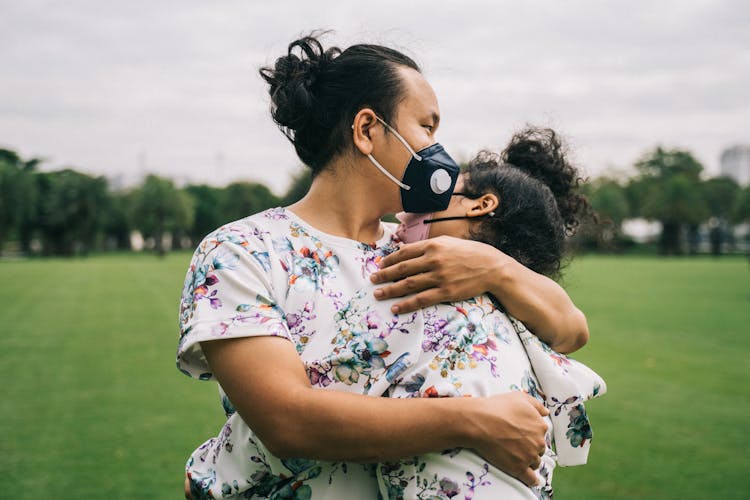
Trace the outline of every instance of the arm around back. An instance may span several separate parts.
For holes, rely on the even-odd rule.
[[[487,286],[488,290],[507,308],[509,312],[522,321],[541,339],[553,349],[561,353],[566,354],[576,351],[585,345],[589,338],[589,331],[586,317],[582,311],[576,307],[569,296],[561,286],[551,279],[527,268],[508,256],[503,254],[498,260]]]
[[[196,251],[186,278],[180,310],[181,335],[177,358],[178,366],[185,374],[202,379],[216,378],[244,421],[275,455],[283,457],[372,462],[396,459],[459,446],[473,448],[498,468],[530,484],[536,480],[529,467],[538,462],[538,453],[543,447],[546,424],[540,415],[547,410],[526,394],[505,394],[489,398],[393,399],[313,388],[292,340],[284,312],[274,298],[276,293],[271,270],[274,262],[296,255],[287,238],[273,239],[268,227],[256,227],[252,219],[227,225],[206,237]]]
[[[573,352],[583,346],[588,340],[589,333],[586,317],[575,305],[563,288],[552,280],[525,267],[508,255],[485,243],[445,236],[403,245],[401,249],[385,257],[381,263],[381,270],[370,277],[376,283],[396,282],[388,284],[375,293],[380,300],[411,295],[395,305],[401,314],[442,302],[463,300],[489,292],[499,299],[508,312],[520,320],[542,340],[561,353]]]
[[[280,458],[295,457],[337,461],[380,462],[455,447],[472,448],[494,465],[528,484],[534,484],[536,479],[532,468],[538,461],[539,451],[544,449],[545,421],[540,417],[547,412],[537,401],[523,393],[512,393],[487,398],[392,399],[312,388],[302,363],[292,343],[281,337],[252,337],[202,342],[202,347],[213,372],[242,418],[272,452]]]

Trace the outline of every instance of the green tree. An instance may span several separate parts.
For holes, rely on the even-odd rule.
[[[204,185],[190,185],[185,188],[185,192],[191,197],[193,208],[193,223],[190,228],[189,235],[193,242],[200,241],[204,236],[224,223],[229,221],[223,219],[220,206],[223,190],[212,186]]]
[[[738,193],[732,213],[732,222],[739,224],[750,224],[750,186],[747,186]],[[745,234],[746,244],[750,244],[750,233]],[[750,249],[747,254],[750,258]]]
[[[28,253],[33,229],[36,225],[37,201],[37,187],[34,175],[36,167],[42,161],[36,157],[30,160],[24,160],[14,151],[6,149],[0,149],[0,252],[10,234],[15,234],[20,241],[22,250]]]
[[[703,170],[703,166],[694,158],[690,152],[677,149],[666,150],[661,147],[657,148],[640,159],[636,164],[636,169],[643,178],[658,179],[663,179],[681,175],[691,180],[698,181]]]
[[[0,161],[0,253],[2,253],[5,242],[9,235],[18,225],[18,213],[16,209],[17,200],[15,188],[16,178],[18,174],[14,167],[5,162]]]
[[[635,180],[638,184],[638,194],[642,196],[640,214],[646,218],[660,221],[662,225],[662,233],[658,245],[662,254],[683,254],[683,234],[687,228],[690,246],[694,248],[697,232],[698,224],[708,217],[708,209],[700,188],[700,174],[703,167],[689,152],[675,149],[669,151],[659,147],[643,156],[635,165],[640,176]]]
[[[717,177],[706,180],[702,185],[702,188],[709,212],[711,216],[719,218],[725,221],[731,219],[736,200],[741,190],[740,186],[730,177]]]
[[[588,199],[597,217],[584,220],[580,231],[581,235],[577,238],[578,244],[588,248],[596,248],[600,250],[619,250],[630,240],[622,237],[622,222],[629,216],[630,210],[625,188],[615,180],[607,178],[599,178],[582,186],[582,192]]]
[[[735,223],[740,224],[745,223],[750,225],[750,186],[747,186],[738,193],[733,207],[731,220]]]
[[[640,177],[630,178],[626,185],[624,191],[628,204],[628,217],[633,218],[643,217],[642,208],[650,191],[650,179],[644,179]]]
[[[108,197],[108,186],[105,177],[94,177],[69,169],[59,171],[37,174],[40,201],[39,205],[38,222],[43,241],[44,252],[48,254],[69,255],[80,253],[86,254],[93,249],[102,226],[101,208],[106,205]]]
[[[103,207],[101,207],[102,221],[102,230],[109,249],[126,250],[130,249],[130,242],[131,224],[128,215],[128,209],[130,205],[130,196],[126,193],[111,193]]]
[[[730,226],[730,222],[736,199],[741,189],[739,185],[731,178],[727,177],[717,177],[706,180],[701,186],[708,210],[711,216],[709,237],[713,255],[720,255],[725,241],[727,240],[727,235],[731,237]]]
[[[167,234],[173,235],[188,232],[192,223],[193,214],[192,207],[192,200],[186,192],[177,189],[171,180],[154,175],[148,175],[142,185],[133,192],[131,202],[131,218],[133,226],[139,229],[145,238],[153,238],[155,242],[155,249],[158,255],[165,255],[164,239]]]
[[[280,201],[264,184],[243,182],[236,182],[227,186],[223,191],[220,202],[220,211],[222,221],[231,221],[243,218],[253,214],[278,205]]]
[[[623,220],[629,216],[630,210],[625,188],[616,181],[608,178],[596,179],[591,183],[587,194],[592,207],[601,219],[611,221],[615,228],[619,231]]]

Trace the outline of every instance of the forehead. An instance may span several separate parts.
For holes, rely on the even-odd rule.
[[[438,101],[433,89],[421,73],[411,68],[404,67],[400,67],[399,71],[401,75],[404,87],[404,98],[399,104],[397,110],[398,115],[410,115],[419,120],[429,118],[439,121],[439,110]]]

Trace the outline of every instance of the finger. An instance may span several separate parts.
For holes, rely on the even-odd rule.
[[[407,277],[430,271],[431,267],[428,263],[427,259],[422,256],[417,257],[394,264],[386,269],[382,269],[372,274],[370,278],[373,283],[380,283],[391,282],[403,279]]]
[[[395,304],[391,307],[391,311],[395,314],[404,314],[435,305],[446,300],[438,288],[430,288]]]
[[[425,248],[425,241],[413,242],[415,243],[403,244],[400,249],[384,257],[380,262],[381,269],[391,266],[400,262],[418,257],[424,254]]]
[[[184,486],[184,494],[186,499],[191,500],[192,500],[191,487],[189,478],[186,471]]]
[[[403,297],[412,294],[416,294],[434,287],[438,285],[435,278],[428,273],[421,273],[413,276],[409,276],[404,279],[387,285],[379,289],[374,292],[375,297],[379,300],[383,300],[391,298]]]
[[[517,478],[525,484],[530,487],[537,486],[539,483],[539,478],[536,473],[534,469],[528,468]]]
[[[537,399],[531,396],[529,396],[530,400],[531,403],[541,416],[545,416],[549,415],[549,410]]]

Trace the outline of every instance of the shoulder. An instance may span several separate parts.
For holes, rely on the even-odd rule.
[[[208,234],[199,244],[196,253],[206,253],[219,247],[237,246],[250,251],[267,246],[266,242],[277,234],[287,231],[291,222],[282,207],[270,209],[223,225]]]
[[[264,281],[271,270],[271,252],[273,252],[273,240],[278,234],[288,231],[289,221],[283,217],[283,209],[271,209],[225,224],[205,236],[194,251],[186,277],[184,294],[197,287],[200,288],[203,279],[216,280],[215,272],[225,273],[230,272],[240,275],[251,273]]]

